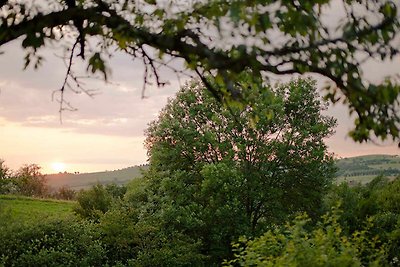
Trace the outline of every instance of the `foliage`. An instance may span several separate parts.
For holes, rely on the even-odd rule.
[[[18,194],[27,196],[40,197],[45,197],[49,194],[49,189],[46,183],[45,175],[42,174],[39,166],[35,164],[25,165],[15,172],[13,172],[5,165],[3,160],[0,160],[0,194]]]
[[[82,217],[87,219],[98,220],[100,216],[109,210],[112,204],[112,197],[108,191],[107,191],[103,185],[98,184],[91,187],[93,188],[86,190],[82,190],[78,193],[77,198],[77,204],[74,209],[75,212]]]
[[[201,266],[204,258],[199,251],[199,244],[185,236],[176,232],[165,232],[160,229],[160,223],[138,216],[140,212],[130,207],[125,208],[113,209],[102,216],[98,227],[102,234],[101,240],[107,250],[108,262],[112,265],[118,263],[125,265],[134,266]]]
[[[396,178],[393,182],[381,176],[379,176],[365,186],[358,186],[350,187],[346,184],[342,184],[338,186],[334,186],[325,199],[325,209],[327,209],[335,203],[340,202],[343,208],[343,213],[340,219],[340,222],[345,232],[351,234],[360,229],[366,220],[371,220],[373,225],[370,230],[371,234],[379,236],[382,242],[386,243],[388,252],[387,261],[392,263],[393,266],[399,266],[400,242],[400,211],[399,207],[400,195],[400,177]]]
[[[127,188],[126,186],[119,186],[115,184],[109,184],[105,186],[101,184],[93,185],[89,190],[82,190],[78,193],[76,197],[77,201],[77,205],[75,206],[74,211],[83,218],[89,219],[93,220],[98,221],[101,215],[105,213],[111,209],[113,205],[121,201],[124,196],[126,192]]]
[[[371,226],[370,222],[361,231],[356,231],[349,237],[345,235],[338,221],[340,216],[336,210],[331,214],[326,214],[323,218],[323,222],[310,231],[307,226],[310,220],[305,215],[297,217],[294,222],[283,227],[268,231],[260,237],[252,240],[241,239],[242,244],[234,244],[236,252],[234,259],[225,263],[226,266],[387,266],[389,265],[385,258],[385,252],[379,241],[376,237],[370,238],[368,234]]]
[[[71,41],[71,36],[77,40],[68,49],[71,54],[65,81],[60,90],[61,94],[73,84],[80,91],[79,77],[71,69],[76,48],[80,46],[80,57],[87,62],[89,72],[102,74],[106,80],[108,68],[106,60],[117,48],[132,57],[142,60],[145,68],[145,85],[153,76],[159,86],[166,84],[158,72],[158,65],[167,66],[179,73],[170,63],[171,59],[184,59],[186,69],[196,72],[210,92],[219,100],[226,103],[233,102],[244,104],[240,94],[248,89],[237,87],[238,75],[248,68],[258,77],[268,74],[318,73],[332,81],[325,88],[326,95],[332,102],[341,101],[349,106],[350,113],[355,114],[354,128],[350,133],[354,140],[364,141],[375,135],[383,139],[390,137],[396,139],[400,136],[399,97],[400,89],[398,80],[395,75],[377,83],[369,82],[361,70],[370,58],[383,63],[394,60],[399,53],[396,43],[399,33],[398,3],[390,0],[344,0],[340,1],[328,0],[268,1],[263,0],[249,1],[234,0],[202,1],[179,1],[89,0],[70,1],[46,0],[44,5],[42,1],[0,1],[0,46],[19,38],[26,52],[25,67],[31,64],[38,68],[44,59],[36,52],[54,42]],[[205,77],[212,72],[216,83],[207,83]]]
[[[369,179],[362,179],[366,176],[371,176],[374,178],[379,175],[383,175],[389,177],[397,177],[400,173],[400,158],[395,155],[369,155],[365,156],[354,157],[339,159],[336,163],[338,170],[336,174],[341,181],[345,180],[350,181],[354,180],[358,178],[363,182],[367,183]]]
[[[49,189],[46,183],[46,179],[44,175],[40,172],[40,167],[34,163],[29,165],[25,165],[18,170],[13,177],[13,181],[16,186],[17,193],[27,196],[43,197],[48,194]]]
[[[4,160],[1,160],[0,158],[0,194],[5,194],[13,191],[13,184],[11,178],[12,174],[10,169],[5,165]]]
[[[70,200],[74,200],[76,197],[76,191],[67,186],[62,186],[51,196],[54,198],[59,199]]]
[[[215,99],[198,82],[194,82],[182,89],[174,100],[170,101],[160,114],[158,120],[152,123],[147,131],[146,144],[150,161],[149,171],[146,175],[148,182],[146,201],[152,205],[148,210],[160,212],[160,220],[167,229],[179,230],[191,237],[202,241],[204,253],[211,256],[214,262],[220,261],[230,253],[230,242],[242,234],[255,235],[274,223],[280,223],[296,212],[305,211],[317,217],[321,197],[326,191],[333,177],[334,170],[332,157],[327,152],[323,139],[331,134],[335,121],[331,118],[322,116],[320,112],[321,104],[317,97],[313,81],[300,79],[269,90],[254,88],[251,92],[255,105],[244,110],[232,107],[228,109],[221,107]],[[242,80],[244,86],[247,81],[245,76]]]
[[[99,238],[95,226],[87,222],[77,221],[73,219],[65,219],[61,220],[57,219],[51,219],[38,222],[32,222],[29,224],[18,224],[20,223],[6,224],[0,221],[0,264],[6,266],[99,266],[103,265],[105,252],[103,247],[98,238]]]
[[[8,179],[11,175],[11,171],[5,164],[4,160],[1,160],[0,158],[0,178],[1,180],[6,179]]]
[[[114,183],[109,184],[105,185],[105,189],[113,198],[122,199],[124,196],[127,190],[127,187],[123,185],[118,185]]]

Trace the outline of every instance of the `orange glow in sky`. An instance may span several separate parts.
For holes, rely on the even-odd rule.
[[[53,162],[51,165],[52,168],[54,172],[58,173],[60,172],[64,172],[66,169],[66,164],[61,162]]]

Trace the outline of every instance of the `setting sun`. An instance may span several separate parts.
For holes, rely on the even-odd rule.
[[[55,162],[51,164],[51,166],[54,171],[58,173],[59,172],[63,172],[65,171],[65,167],[66,167],[64,163],[60,162]]]

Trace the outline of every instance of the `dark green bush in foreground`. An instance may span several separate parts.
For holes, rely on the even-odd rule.
[[[342,184],[338,186],[333,187],[325,199],[325,204],[326,209],[330,209],[334,204],[340,202],[343,212],[339,220],[344,232],[348,235],[350,235],[364,227],[366,221],[371,221],[371,226],[368,232],[369,237],[378,236],[381,241],[385,246],[387,253],[387,260],[394,266],[400,266],[400,176],[391,182],[386,177],[379,176],[365,186],[360,185],[352,187],[346,184]]]
[[[7,210],[3,209],[0,213],[0,265],[9,266],[201,266],[220,265],[210,261],[211,257],[202,250],[202,242],[193,235],[178,228],[165,227],[164,215],[151,209],[158,203],[151,204],[153,196],[146,194],[145,185],[141,190],[127,194],[128,197],[99,216],[98,222],[91,222],[84,219],[68,218],[61,220],[47,219],[40,222],[24,224],[7,220]],[[381,177],[374,180],[366,186],[351,187],[344,185],[334,186],[325,198],[324,205],[329,212],[316,222],[303,215],[284,225],[275,225],[259,237],[239,238],[234,242],[230,259],[226,258],[225,265],[238,266],[399,266],[398,258],[400,243],[400,215],[399,211],[400,179],[389,181]],[[338,202],[341,202],[341,211],[335,208]],[[140,202],[141,198],[147,198],[147,202]],[[216,213],[220,212],[216,206]]]
[[[354,232],[351,236],[347,236],[338,222],[339,217],[337,212],[332,214],[328,214],[323,217],[323,221],[316,227],[312,231],[308,230],[306,226],[310,221],[306,215],[300,216],[295,219],[293,223],[287,225],[267,232],[260,237],[253,240],[240,239],[244,246],[237,244],[234,245],[236,252],[234,259],[225,263],[228,266],[268,266],[275,267],[316,266],[335,266],[339,267],[350,266],[389,266],[385,253],[385,247],[381,245],[377,237],[368,238],[370,223],[369,221],[366,228],[359,231]]]
[[[101,219],[98,226],[102,234],[101,241],[105,245],[108,262],[112,265],[118,263],[131,266],[202,266],[205,257],[199,253],[199,244],[189,237],[177,232],[169,232],[165,231],[160,227],[161,223],[149,218],[139,218],[139,212],[129,208],[120,208],[107,212]]]
[[[24,225],[16,223],[6,225],[0,222],[0,265],[9,266],[100,266],[106,262],[104,247],[99,240],[99,233],[96,229],[96,225],[89,223],[72,219],[66,219],[62,220],[45,220],[39,223]]]

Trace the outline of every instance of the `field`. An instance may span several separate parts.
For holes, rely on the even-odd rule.
[[[120,185],[126,184],[133,179],[140,177],[143,169],[144,170],[148,168],[145,164],[144,166],[136,166],[125,168],[120,170],[108,171],[89,173],[76,174],[70,173],[64,173],[48,175],[47,176],[48,181],[47,182],[50,187],[57,189],[63,186],[67,186],[75,190],[86,189],[98,183],[104,184],[108,184],[113,183]]]
[[[393,178],[400,175],[400,157],[396,155],[370,155],[364,156],[347,158],[339,159],[337,162],[338,169],[337,176],[337,181],[339,182],[346,181],[350,183],[360,183],[364,184],[369,182],[375,177],[379,175],[383,175],[388,177]]]
[[[57,217],[57,218],[69,216],[73,214],[72,209],[76,202],[70,201],[62,201],[50,199],[38,199],[34,198],[10,195],[0,195],[0,220],[7,220],[7,222],[26,222],[39,221],[51,217]]]

